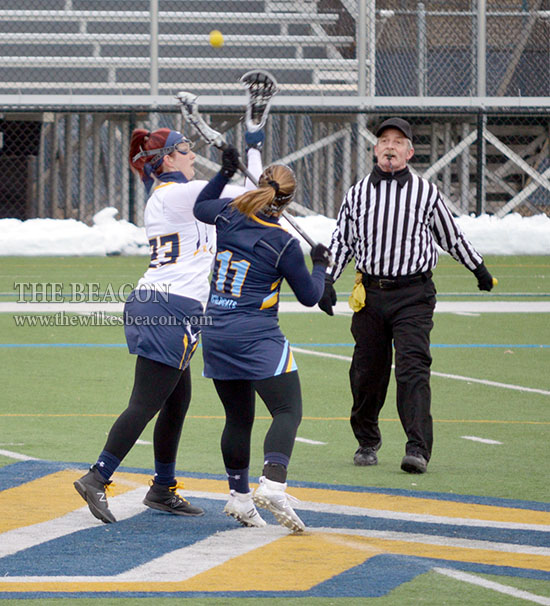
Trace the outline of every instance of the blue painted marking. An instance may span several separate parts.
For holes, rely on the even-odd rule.
[[[183,548],[208,538],[215,532],[235,529],[235,521],[223,514],[219,500],[193,498],[193,503],[205,509],[208,523],[199,523],[198,518],[182,516],[177,518],[177,531],[174,525],[174,518],[169,514],[153,511],[147,511],[118,522],[114,525],[103,525],[78,531],[2,558],[2,572],[4,576],[56,576],[63,570],[65,574],[90,576],[90,581],[95,576],[119,574],[175,550]],[[81,549],[77,546],[101,544],[101,549]],[[70,561],[66,560],[70,553]]]
[[[99,344],[87,343],[29,343],[27,344],[0,344],[0,348],[71,348],[118,348],[127,347],[127,344],[105,344],[97,343]]]
[[[339,514],[336,525],[334,519],[337,514],[301,510],[299,503],[295,507],[307,527],[313,528],[338,526],[343,529],[353,529],[396,532],[446,537],[469,540],[480,540],[494,542],[527,545],[542,547],[548,547],[548,532],[543,531],[510,529],[435,523],[410,520],[397,520],[390,518],[381,518],[364,515],[355,515]],[[363,505],[368,506],[368,498]],[[409,493],[409,497],[417,496]]]
[[[369,494],[370,493],[411,497],[434,500],[442,500],[454,502],[550,512],[550,502],[520,500],[498,497],[489,497],[473,495],[390,488],[332,484],[304,481],[295,481],[288,479],[288,485],[298,487]],[[55,472],[72,468],[82,470],[88,469],[90,464],[81,462],[59,462],[41,460],[37,461],[19,461],[0,468],[0,491],[22,484]],[[215,474],[178,470],[176,475],[200,479],[227,480],[227,476],[223,474]],[[139,468],[120,466],[117,471],[131,473],[152,474],[151,468]],[[260,479],[256,476],[251,476],[249,481],[257,483]]]
[[[119,522],[114,526],[98,526],[70,534],[27,549],[2,559],[2,571],[5,576],[55,576],[62,570],[71,576],[80,575],[116,575],[168,553],[185,547],[210,537],[213,533],[235,529],[235,522],[223,514],[219,500],[194,498],[193,503],[205,509],[206,517],[200,521],[193,517],[179,519],[176,533],[173,516],[153,511],[147,511]],[[456,539],[492,541],[503,543],[547,547],[548,532],[509,530],[501,528],[473,527],[446,524],[436,524],[402,520],[376,518],[365,515],[349,515],[304,511],[297,507],[300,516],[309,528],[338,527],[344,534],[346,529],[355,529],[397,532],[449,537]],[[75,545],[88,545],[101,544],[101,550],[87,550],[75,549]],[[66,560],[70,553],[70,563]]]
[[[217,532],[235,528],[235,522],[222,514],[220,501],[206,498],[193,500],[208,511],[204,518],[180,518],[152,511],[146,511],[114,525],[103,525],[76,532],[30,548],[2,559],[2,568],[10,575],[54,576],[63,571],[64,575],[83,575],[93,580],[95,575],[114,575],[179,548],[192,544]],[[285,598],[363,598],[384,596],[397,587],[438,566],[445,566],[478,574],[502,575],[550,581],[550,573],[543,570],[490,565],[400,554],[382,553],[305,591],[230,591],[212,592],[204,591],[184,592],[129,591],[79,592],[2,592],[0,585],[0,598],[102,598],[124,597],[235,598],[246,597]],[[503,542],[513,545],[546,546],[541,542],[544,532],[473,527],[377,518],[366,515],[349,516],[300,510],[300,514],[310,527],[327,526],[345,534],[347,529],[392,530],[407,533],[419,533],[437,536]],[[503,507],[519,507],[549,511],[550,503],[530,503],[497,498],[487,498],[396,489],[384,489],[302,482],[293,484],[307,487],[365,493],[374,492],[436,499],[440,498],[465,503],[478,502]],[[83,468],[82,464],[42,461],[23,461],[0,468],[0,490],[25,483],[53,472],[73,467]],[[179,475],[207,478],[224,479],[222,474],[183,473]],[[122,467],[121,471],[151,472]]]

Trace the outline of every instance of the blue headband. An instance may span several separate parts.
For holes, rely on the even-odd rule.
[[[158,169],[162,164],[164,156],[173,152],[178,144],[182,142],[190,142],[181,132],[172,130],[168,134],[164,147],[151,150],[142,150],[133,157],[132,161],[134,162],[141,157],[154,156],[150,161],[145,163],[144,170],[147,175]]]

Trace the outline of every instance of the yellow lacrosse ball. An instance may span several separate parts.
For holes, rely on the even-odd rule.
[[[224,45],[224,39],[222,33],[218,30],[212,30],[209,35],[209,39],[211,47],[218,48]]]

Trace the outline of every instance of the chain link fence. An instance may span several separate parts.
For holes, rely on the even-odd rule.
[[[90,223],[94,214],[106,206],[118,207],[119,217],[140,224],[145,200],[142,185],[127,169],[128,146],[131,130],[138,126],[151,127],[151,123],[185,131],[191,138],[195,138],[175,108],[172,112],[143,113],[43,112],[41,122],[23,113],[18,120],[3,120],[0,124],[4,131],[4,145],[0,161],[5,177],[0,183],[0,216],[24,219],[36,217],[71,218]],[[484,212],[501,216],[509,212],[518,212],[523,215],[550,214],[550,189],[549,116],[531,112],[526,113],[448,112],[426,115],[419,106],[415,112],[400,112],[413,126],[415,154],[411,163],[411,169],[437,183],[447,203],[455,214]],[[364,113],[359,116],[355,112],[311,113],[273,110],[267,128],[264,163],[279,160],[290,164],[297,174],[299,187],[295,209],[299,214],[318,213],[331,217],[336,216],[345,191],[372,168],[376,125],[393,113]],[[244,153],[242,113],[207,113],[209,122]],[[219,168],[219,152],[197,141],[197,178],[210,178]]]
[[[413,169],[437,182],[454,213],[550,213],[550,0],[328,0],[195,0],[20,0],[16,5],[0,0],[2,55],[0,62],[0,162],[4,177],[0,183],[0,217],[28,218],[37,217],[73,218],[88,222],[104,206],[117,206],[121,217],[141,224],[144,199],[142,188],[127,168],[128,141],[132,129],[141,125],[185,129],[173,96],[182,89],[197,94],[213,125],[243,149],[244,89],[238,80],[245,71],[258,68],[270,70],[281,85],[268,124],[264,162],[282,159],[294,166],[300,183],[298,213],[317,212],[335,217],[345,190],[372,167],[375,124],[393,114],[409,119],[415,132]],[[208,178],[216,171],[217,151],[198,147],[198,177]],[[225,44],[214,49],[209,42],[209,31],[222,30]]]

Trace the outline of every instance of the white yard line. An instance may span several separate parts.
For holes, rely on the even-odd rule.
[[[7,302],[0,302],[0,312],[13,313],[57,313],[62,311],[66,313],[85,313],[100,312],[113,313],[122,312],[124,307],[124,303],[104,303],[100,302],[94,303],[29,303]]]
[[[1,534],[0,549],[0,558],[10,555],[31,547],[83,530],[104,525],[101,521],[92,516],[87,506],[82,500],[83,507],[55,519],[7,531]],[[109,506],[118,521],[124,520],[140,513],[148,509],[142,502],[146,490],[144,486],[117,496],[109,498]]]
[[[462,439],[464,439],[491,445],[502,445],[503,443],[499,441],[483,438],[475,436],[461,436]]]
[[[184,581],[209,570],[239,556],[264,546],[289,534],[288,530],[280,526],[269,525],[264,528],[238,528],[231,530],[219,532],[205,539],[183,548],[175,550],[147,563],[113,577],[106,577],[104,582],[134,582],[141,581],[145,578],[154,578],[156,582]]]
[[[483,528],[496,528],[504,530],[517,530],[542,532],[550,534],[550,525],[521,522],[510,522],[495,520],[456,517],[430,514],[413,513],[369,508],[369,493],[364,493],[365,506],[339,505],[300,500],[294,507],[298,510],[312,511],[321,513],[354,516],[367,516],[378,519],[396,520],[417,523]],[[409,540],[441,545],[448,544],[457,547],[464,547],[468,544],[475,543],[477,549],[482,545],[491,545],[491,550],[497,544],[486,540],[460,539],[455,539],[451,537],[434,535],[430,538],[426,535],[410,533],[396,533],[392,531],[371,531],[375,533],[382,533],[369,535],[398,540],[408,540],[404,537],[413,537]],[[531,553],[550,556],[550,548],[542,548],[543,552],[535,551]],[[371,532],[370,530],[357,530],[358,533]],[[345,532],[349,531],[341,528],[338,531]],[[521,549],[532,549],[524,545]],[[539,546],[531,548],[535,550],[540,550]],[[194,496],[192,492],[188,492],[189,496]],[[502,545],[511,545],[504,542]],[[505,551],[509,548],[501,548]],[[511,550],[516,548],[512,545]]]
[[[34,457],[29,456],[11,451],[5,450],[0,449],[0,455],[13,459],[18,460],[24,461],[41,460]]]
[[[550,606],[550,598],[541,596],[509,586],[498,583],[464,572],[447,568],[435,567],[431,569],[438,573],[455,579],[482,587],[507,595],[545,606]]]
[[[550,549],[543,547],[536,547],[527,545],[470,539],[457,539],[450,537],[427,534],[372,530],[348,528],[318,527],[308,527],[308,531],[317,533],[338,534],[402,542],[441,546],[477,550],[488,550],[503,553],[514,553],[546,557],[550,556]]]
[[[295,441],[313,445],[325,445],[328,443],[319,441],[298,437],[295,437]]]
[[[550,396],[550,391],[504,383],[464,376],[431,371],[431,375],[455,380],[464,381],[471,383],[476,383],[494,387],[498,387],[506,389],[515,390],[523,392],[535,393],[543,395]],[[296,353],[302,353],[314,356],[336,359],[351,362],[352,358],[349,356],[340,355],[294,347],[292,347],[292,351]]]
[[[288,534],[288,530],[280,526],[269,525],[264,528],[236,528],[232,530],[220,532],[186,547],[174,550],[144,564],[116,575],[106,576],[22,576],[0,577],[0,586],[3,582],[10,583],[55,582],[64,583],[75,582],[98,583],[118,583],[137,582],[154,578],[156,582],[181,582],[220,565],[233,558],[268,544]]]
[[[325,352],[310,350],[292,346],[292,353],[303,353],[307,355],[313,355],[313,356],[329,358],[334,359],[338,359],[344,361],[351,362],[352,358],[349,356],[342,355],[329,353]]]
[[[477,301],[437,301],[435,313],[454,313],[458,314],[475,313],[550,313],[550,301]],[[10,302],[0,302],[0,313],[56,313],[62,311],[66,313],[90,313],[94,312],[121,313],[124,307],[124,302],[114,303],[104,302],[82,303],[26,303]],[[323,313],[317,306],[307,307],[297,302],[289,301],[280,301],[279,306],[280,313]],[[335,313],[352,314],[347,301],[338,301],[334,309]]]
[[[487,380],[478,379],[470,377],[463,376],[445,373],[441,373],[432,371],[431,374],[435,376],[457,380],[465,381],[471,383],[476,383],[494,387],[497,387],[524,392],[541,394],[542,395],[550,396],[550,391],[536,388],[532,388]]]
[[[134,582],[149,578],[165,582],[185,580],[221,564],[230,559],[262,546],[287,535],[288,531],[280,526],[270,524],[262,529],[237,528],[221,532],[189,546],[174,550],[133,569],[111,576],[48,576],[0,577],[0,585],[4,582],[95,582],[99,583]],[[309,527],[308,532],[385,540],[507,553],[550,557],[550,548],[472,539],[455,538],[428,534],[327,527]],[[90,515],[85,507],[57,519],[3,533],[0,548],[0,558],[44,542],[101,524]],[[420,521],[433,521],[438,517],[372,510],[365,508],[307,502],[300,502],[299,509],[351,515],[363,515]],[[135,515],[145,508],[141,503],[143,487],[109,500],[119,520]],[[546,526],[454,518],[442,518],[443,522],[467,526],[532,527],[540,531],[550,531]],[[225,500],[226,495],[214,493],[196,493],[192,491],[187,494],[191,497],[203,494],[208,498]]]

